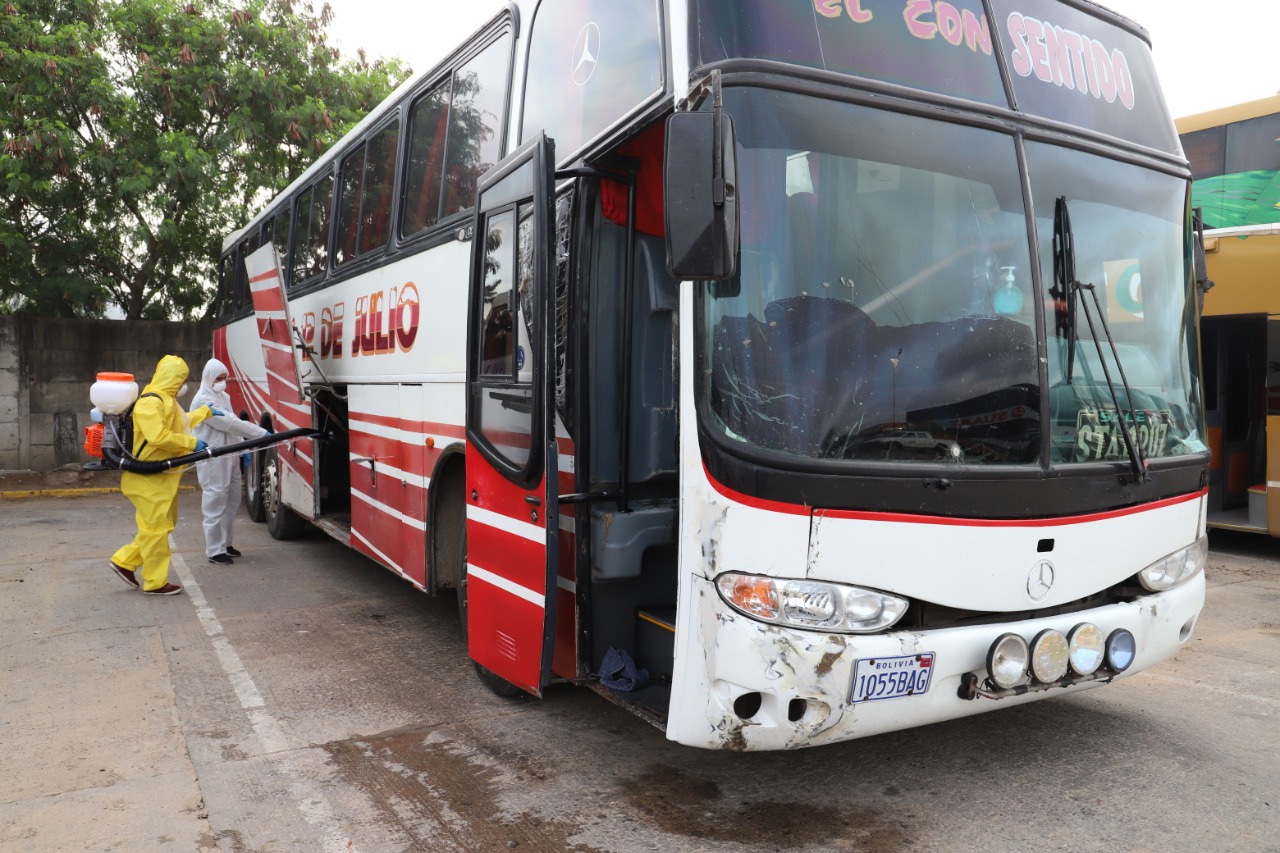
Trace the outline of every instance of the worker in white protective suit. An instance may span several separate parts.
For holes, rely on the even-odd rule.
[[[206,541],[206,556],[211,563],[230,564],[242,554],[233,546],[233,524],[240,505],[242,482],[240,455],[235,453],[199,462],[196,467],[202,494],[203,527]],[[192,401],[192,407],[205,405],[225,413],[205,420],[196,430],[196,435],[212,449],[266,435],[268,431],[231,413],[231,401],[226,389],[228,370],[217,358],[208,360],[202,372],[200,387]]]

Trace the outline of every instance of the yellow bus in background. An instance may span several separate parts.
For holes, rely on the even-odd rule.
[[[1207,278],[1212,282],[1203,299],[1201,325],[1204,393],[1208,438],[1211,450],[1208,526],[1280,535],[1280,95],[1179,119],[1175,123],[1193,174],[1192,207],[1199,209],[1205,226],[1204,241]]]

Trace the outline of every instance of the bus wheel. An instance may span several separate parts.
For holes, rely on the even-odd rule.
[[[455,534],[459,540],[460,565],[458,569],[458,582],[457,593],[459,612],[464,638],[468,636],[468,583],[466,557],[466,527],[465,520],[458,527],[459,532]],[[497,696],[509,699],[519,699],[528,698],[530,694],[478,663],[471,661],[481,683]]]
[[[263,453],[259,452],[249,452],[241,460],[248,459],[242,466],[242,483],[244,503],[247,513],[252,521],[260,523],[266,520],[265,505],[262,488],[263,474],[261,461]]]
[[[274,539],[283,540],[295,538],[305,530],[307,522],[282,503],[280,468],[277,452],[273,449],[265,452],[261,483],[264,504],[264,513],[269,532]]]

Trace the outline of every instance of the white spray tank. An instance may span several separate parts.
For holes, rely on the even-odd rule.
[[[101,459],[119,459],[121,452],[130,453],[133,448],[122,448],[120,444],[122,432],[121,419],[130,409],[139,396],[139,389],[132,374],[111,372],[98,372],[89,393],[90,399],[101,416],[101,425],[96,424],[86,429],[86,452]],[[112,468],[117,467],[91,462],[90,468]]]

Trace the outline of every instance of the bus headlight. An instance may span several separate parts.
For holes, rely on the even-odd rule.
[[[1036,680],[1042,683],[1051,683],[1059,680],[1065,675],[1068,667],[1069,651],[1067,638],[1059,631],[1052,629],[1046,629],[1037,634],[1030,647],[1032,673]]]
[[[1101,666],[1104,656],[1104,638],[1099,628],[1091,623],[1081,623],[1073,628],[1068,636],[1070,668],[1077,674],[1083,676],[1091,675]]]
[[[725,573],[716,578],[716,587],[723,599],[736,610],[761,621],[798,628],[846,633],[862,633],[878,631],[890,627],[902,617],[908,606],[908,600],[893,595],[864,588],[816,581],[781,579],[736,573]]]
[[[1177,551],[1141,570],[1138,574],[1138,578],[1143,587],[1154,592],[1168,590],[1190,579],[1203,569],[1207,559],[1208,547],[1208,537],[1201,537],[1191,545]]]
[[[1025,681],[1029,663],[1030,654],[1028,644],[1024,638],[1014,633],[1007,633],[1000,636],[990,647],[987,657],[987,671],[991,683],[999,689],[1006,690],[1017,686]]]
[[[1125,629],[1117,629],[1108,636],[1105,646],[1105,658],[1108,668],[1118,674],[1128,669],[1136,657],[1136,640],[1133,634]]]

